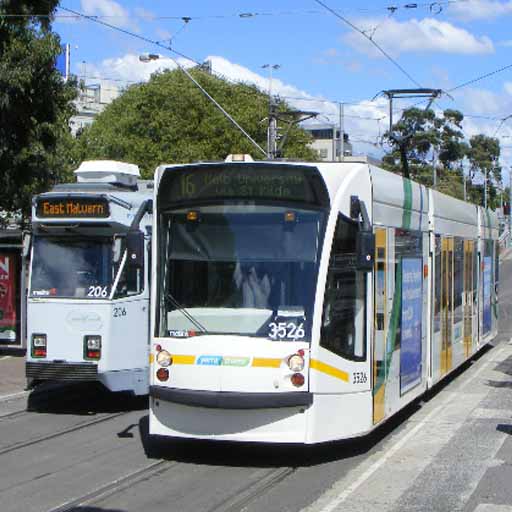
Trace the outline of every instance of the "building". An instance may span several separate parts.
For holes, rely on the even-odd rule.
[[[114,84],[103,82],[96,84],[89,84],[79,88],[79,94],[75,104],[78,113],[70,119],[70,126],[72,134],[75,136],[85,127],[91,125],[95,117],[104,110],[104,108],[121,94],[121,89]]]
[[[322,161],[330,161],[337,160],[339,157],[341,152],[340,135],[340,129],[333,125],[329,124],[313,124],[302,127],[312,136],[313,140],[310,146],[318,152]],[[347,133],[344,133],[344,141],[343,148],[344,156],[352,156],[352,146]]]

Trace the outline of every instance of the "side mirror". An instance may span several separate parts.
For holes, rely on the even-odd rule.
[[[22,255],[23,259],[28,257],[30,253],[31,241],[31,233],[26,231],[22,233]]]
[[[356,243],[356,254],[357,262],[356,260],[357,269],[363,271],[372,271],[374,266],[375,242],[375,237],[374,232],[363,230],[358,232]]]
[[[143,267],[144,263],[144,234],[140,231],[134,231],[132,232],[128,232],[126,238],[128,265],[135,267]]]
[[[120,260],[122,255],[122,237],[115,235],[113,239],[113,243],[112,258],[114,264],[118,264]]]

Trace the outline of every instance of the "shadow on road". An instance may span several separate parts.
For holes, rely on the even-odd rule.
[[[67,510],[66,512],[126,512],[126,511],[119,509],[104,508],[100,507],[92,506],[77,506]]]
[[[148,396],[136,397],[129,393],[116,393],[110,392],[98,383],[81,383],[56,386],[49,383],[39,386],[29,394],[27,405],[27,410],[33,412],[59,414],[92,415],[99,413],[111,413],[135,410],[144,410],[148,408]]]
[[[512,435],[512,424],[498,424],[496,428],[497,431],[507,434]]]

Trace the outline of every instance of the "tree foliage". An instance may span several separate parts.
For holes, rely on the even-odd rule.
[[[96,118],[95,122],[79,136],[75,163],[85,159],[107,158],[127,161],[138,164],[144,176],[151,177],[157,165],[164,163],[186,163],[199,160],[223,160],[229,153],[249,153],[257,160],[265,157],[203,94],[180,69],[154,74],[147,83],[131,86]],[[262,148],[266,148],[267,131],[268,97],[255,87],[247,84],[234,84],[196,69],[191,71],[194,77],[230,114]],[[290,130],[284,150],[284,157],[312,160],[316,158],[316,152],[307,147],[310,137],[304,130],[294,126]],[[282,111],[290,111],[287,105],[283,103],[279,105]]]
[[[435,188],[447,194],[463,199],[465,186],[467,199],[480,204],[484,205],[484,179],[487,184],[487,203],[489,207],[496,208],[499,201],[497,188],[501,183],[501,169],[499,165],[500,148],[498,140],[481,134],[471,137],[468,144],[462,131],[463,114],[456,110],[448,109],[438,116],[434,111],[411,108],[405,110],[401,118],[385,136],[391,145],[391,152],[383,158],[384,165],[387,169],[429,186],[434,186],[434,169],[436,177]]]
[[[22,211],[25,215],[29,212],[31,195],[47,189],[63,169],[64,158],[58,155],[59,140],[68,136],[68,121],[73,112],[72,101],[75,96],[75,86],[71,83],[65,83],[55,67],[56,56],[61,52],[60,40],[51,30],[51,17],[57,5],[57,0],[18,0],[0,2],[0,210],[9,212]],[[24,15],[11,18],[11,14]]]

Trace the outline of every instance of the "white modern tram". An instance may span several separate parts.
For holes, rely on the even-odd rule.
[[[83,162],[75,172],[77,183],[57,185],[52,191],[36,196],[33,201],[32,224],[32,241],[27,313],[27,340],[26,375],[29,387],[43,381],[98,381],[111,391],[128,391],[140,396],[148,393],[150,240],[151,236],[153,183],[141,180],[137,165],[105,160]]]
[[[255,162],[248,158],[231,157],[225,162],[158,167],[155,177],[155,204],[152,276],[152,331],[149,433],[154,436],[257,442],[310,444],[355,437],[369,432],[453,371],[497,334],[498,223],[496,214],[437,192],[372,165],[364,158],[346,158],[341,163]]]

